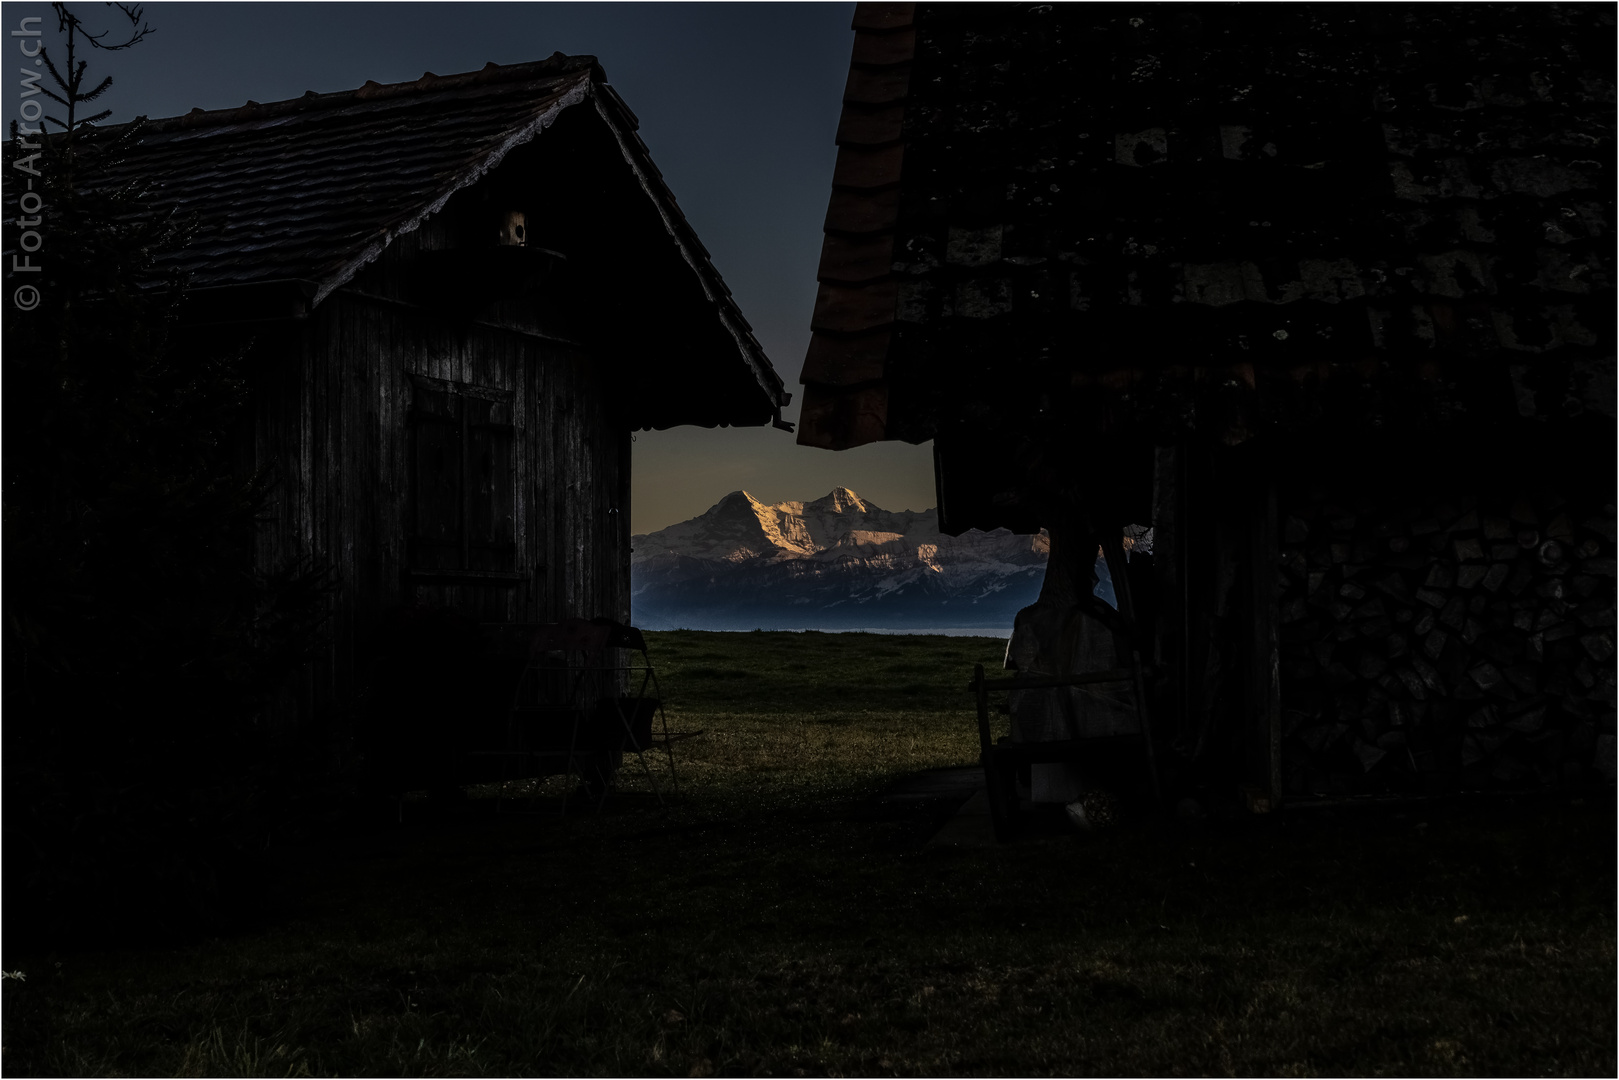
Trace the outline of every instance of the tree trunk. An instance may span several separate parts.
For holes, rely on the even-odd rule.
[[[1057,503],[1052,513],[1048,514],[1046,527],[1049,538],[1049,554],[1038,602],[1068,607],[1090,596],[1096,583],[1095,564],[1098,542],[1090,525],[1077,509],[1065,503]]]

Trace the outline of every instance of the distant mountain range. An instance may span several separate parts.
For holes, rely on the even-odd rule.
[[[766,505],[743,491],[732,492],[699,517],[632,539],[632,619],[646,629],[903,629],[980,628],[1009,632],[1015,612],[1037,598],[1049,549],[1045,535],[1020,536],[1003,529],[951,537],[938,532],[936,510],[891,512],[873,505],[846,488],[838,488],[819,500]]]

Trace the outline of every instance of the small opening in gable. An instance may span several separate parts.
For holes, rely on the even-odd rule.
[[[507,211],[503,216],[499,234],[499,245],[504,246],[526,246],[526,214],[521,211]]]

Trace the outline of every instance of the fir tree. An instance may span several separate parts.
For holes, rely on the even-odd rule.
[[[60,110],[36,131],[14,124],[8,148],[8,269],[19,250],[20,218],[39,219],[38,272],[11,275],[6,300],[24,283],[38,288],[37,307],[6,304],[5,380],[10,402],[4,456],[7,861],[58,914],[106,872],[166,877],[147,886],[179,910],[211,905],[210,886],[232,837],[196,825],[241,820],[265,779],[247,775],[264,753],[254,737],[256,710],[301,658],[322,615],[321,574],[303,571],[271,580],[253,572],[253,522],[272,479],[231,453],[248,415],[243,351],[209,350],[187,341],[180,321],[186,286],[168,259],[188,241],[188,224],[137,187],[111,184],[104,177],[140,140],[145,121],[103,129],[109,110],[93,110],[112,86],[111,78],[92,80],[81,51],[130,48],[151,33],[138,8],[120,7],[127,33],[93,35],[72,11],[56,4],[62,56],[41,50],[50,83],[41,89]],[[34,179],[43,204],[36,215],[23,214],[18,180]]]

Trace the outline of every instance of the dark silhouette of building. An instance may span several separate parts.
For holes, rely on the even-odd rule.
[[[381,652],[402,646],[377,628],[401,612],[440,612],[464,625],[534,623],[601,616],[628,622],[631,440],[634,430],[682,425],[776,425],[789,396],[636,134],[637,122],[592,57],[557,54],[544,61],[333,93],[149,122],[134,152],[97,181],[146,185],[148,206],[195,222],[195,238],[174,260],[190,281],[187,328],[200,347],[250,347],[252,418],[238,451],[245,469],[273,468],[278,484],[257,541],[256,563],[268,571],[311,560],[335,571],[327,647],[276,712],[285,726],[347,709]],[[471,663],[476,651],[415,658],[428,666]],[[389,679],[411,679],[410,665],[392,664]]]
[[[1156,737],[1184,783],[1288,797],[1580,784],[1614,776],[1614,577],[1613,8],[1597,5],[873,4],[859,4],[805,382],[799,443],[837,450],[878,440],[934,441],[941,526],[1053,530],[1053,566],[1089,564],[1097,531],[1152,524]]]

